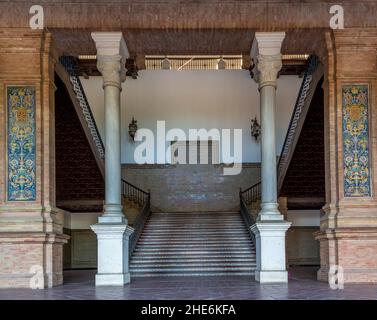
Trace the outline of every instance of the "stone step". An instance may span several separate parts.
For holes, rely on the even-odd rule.
[[[254,262],[257,260],[253,257],[247,258],[246,257],[242,258],[237,258],[233,257],[228,259],[224,258],[221,256],[213,258],[212,259],[208,257],[204,258],[184,258],[186,257],[178,258],[155,257],[153,258],[142,258],[144,257],[139,258],[133,257],[131,261],[132,264],[137,264],[160,263],[183,263],[181,262],[190,263],[202,262],[205,263],[214,263],[212,262],[219,263],[237,263],[250,262]]]
[[[250,239],[249,235],[242,237],[237,236],[235,237],[221,237],[223,236],[215,237],[197,236],[193,237],[176,235],[172,236],[160,236],[146,235],[142,235],[139,239],[140,243],[142,241],[154,242],[159,241],[173,241],[171,242],[179,241],[186,242],[184,243],[191,242],[205,242],[230,241],[234,241],[236,244],[238,240],[250,240]]]
[[[156,263],[134,264],[130,266],[130,270],[146,268],[162,268],[185,267],[222,267],[226,268],[233,267],[253,267],[253,269],[256,265],[255,261],[253,262],[202,262],[204,261],[193,263],[195,262],[188,262],[186,261],[178,263],[165,263],[165,260],[164,262]]]
[[[148,223],[155,224],[167,224],[176,225],[189,223],[198,224],[198,223],[213,224],[219,225],[224,224],[242,224],[243,220],[239,219],[228,219],[224,220],[216,219],[189,219],[185,220],[181,219],[177,220],[167,219],[162,220],[160,219],[150,219],[149,218]]]
[[[206,266],[192,267],[188,266],[177,268],[172,268],[174,267],[168,268],[133,268],[132,265],[130,269],[135,273],[138,272],[191,272],[189,271],[196,272],[207,271],[214,272],[219,271],[223,272],[236,271],[247,271],[254,270],[254,268],[248,266],[242,267],[244,266],[239,266],[231,267],[233,266],[225,267],[221,266],[217,267],[204,267]]]
[[[148,220],[136,246],[130,262],[130,271],[132,276],[211,276],[238,275],[253,276],[256,268],[256,259],[255,248],[240,213],[232,213],[153,213]]]
[[[143,253],[147,254],[148,253],[157,252],[162,255],[163,254],[193,254],[191,255],[198,254],[224,254],[224,255],[228,253],[239,254],[246,253],[253,254],[254,252],[251,248],[231,250],[227,249],[219,250],[219,248],[207,249],[206,248],[200,249],[196,249],[188,250],[175,248],[171,249],[166,249],[162,250],[158,248],[153,249],[155,248],[150,249],[146,248],[140,248],[136,247],[134,253],[134,254]]]
[[[246,250],[250,248],[250,246],[244,246],[246,245],[241,246],[238,244],[229,244],[225,246],[224,247],[224,243],[220,243],[206,244],[205,245],[201,244],[191,244],[193,243],[187,244],[178,244],[168,243],[160,244],[156,243],[158,244],[148,244],[148,248],[151,249],[162,249],[162,250],[166,248],[176,249],[181,248],[185,249],[185,248],[189,249],[190,248],[196,249],[197,248],[201,248],[205,247],[206,249],[221,248],[226,248],[229,250],[232,248],[236,248],[240,250]]]
[[[236,220],[240,221],[243,219],[242,218],[239,214],[235,215],[190,215],[184,216],[164,215],[157,216],[154,214],[149,217],[149,220],[159,220],[172,221],[193,220],[207,220],[220,221],[229,220],[227,221]]]
[[[198,227],[196,226],[214,227],[221,228],[226,226],[229,227],[240,227],[245,228],[245,225],[240,223],[229,222],[221,223],[201,222],[182,222],[172,223],[148,222],[147,225],[148,226],[155,228],[167,228],[165,227],[174,228],[179,228],[183,226],[186,227]]]
[[[178,253],[172,252],[156,253],[156,251],[148,252],[144,252],[138,251],[140,252],[134,252],[132,259],[151,258],[149,259],[160,258],[162,259],[167,258],[185,258],[189,259],[196,258],[206,258],[210,259],[215,258],[246,258],[255,256],[255,251],[249,252],[233,253],[235,252],[226,253],[222,252],[218,253],[210,252],[198,253],[196,252],[192,253],[188,252]]]
[[[161,239],[152,239],[150,240],[142,238],[136,243],[139,245],[160,245],[171,244],[176,245],[174,244],[180,245],[178,244],[191,245],[199,245],[204,246],[202,245],[221,244],[225,245],[230,244],[235,244],[242,245],[253,246],[251,239],[217,239],[213,240],[205,239],[201,239],[197,240],[193,239],[187,240],[189,239],[178,239],[180,238],[174,239],[169,238]]]
[[[236,211],[227,211],[217,212],[219,211],[213,212],[197,212],[193,211],[195,212],[155,212],[154,211],[153,216],[161,216],[165,215],[170,216],[181,216],[185,217],[190,216],[213,216],[230,215],[234,215],[239,216],[239,213]]]
[[[229,234],[234,236],[239,235],[249,235],[249,233],[245,230],[206,230],[190,230],[190,234],[192,235],[203,234],[203,235],[208,234],[214,234],[212,235],[219,234]],[[164,230],[157,230],[151,229],[153,230],[148,230],[144,229],[142,234],[147,234],[145,233],[156,235],[165,234],[166,236],[166,231]],[[172,230],[168,233],[171,234],[178,234],[182,235],[182,230]]]
[[[157,272],[149,273],[145,272],[139,273],[135,273],[131,272],[131,277],[135,278],[140,277],[186,277],[207,276],[219,277],[230,276],[243,276],[252,277],[256,274],[255,273],[254,271],[243,272],[233,271],[230,271],[226,272],[173,272]]]
[[[246,229],[244,225],[238,224],[231,225],[223,224],[218,225],[210,224],[203,224],[197,223],[199,224],[183,224],[171,226],[162,224],[163,225],[156,226],[151,224],[147,224],[144,228],[155,229],[159,229],[157,230],[163,229],[163,230],[167,229],[172,230],[172,229],[176,230],[185,229],[208,229],[206,230],[213,229],[242,229]]]

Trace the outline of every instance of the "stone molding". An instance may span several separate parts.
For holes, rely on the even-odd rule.
[[[377,240],[377,228],[375,227],[354,228],[348,227],[350,228],[344,227],[343,228],[327,229],[322,231],[318,231],[314,233],[315,238],[320,241],[325,240],[348,239],[354,239],[358,240],[362,239]]]
[[[250,53],[252,57],[256,57],[258,55],[265,55],[272,56],[280,54],[282,43],[285,37],[285,32],[255,32],[255,39],[252,45],[251,51]]]
[[[92,32],[91,35],[93,39],[96,44],[97,51],[97,55],[103,55],[108,56],[121,55],[123,59],[127,59],[129,56],[129,52],[125,40],[124,40],[122,32]]]

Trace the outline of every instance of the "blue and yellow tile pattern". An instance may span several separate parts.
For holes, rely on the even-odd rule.
[[[32,201],[36,200],[36,143],[35,94],[35,87],[13,86],[7,86],[7,148],[8,170],[7,193],[8,201]]]
[[[344,181],[344,197],[362,197],[371,195],[370,184],[369,151],[369,145],[368,96],[368,85],[351,85],[342,87],[342,109],[343,149]]]

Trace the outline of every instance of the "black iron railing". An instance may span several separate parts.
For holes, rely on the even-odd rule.
[[[308,94],[312,86],[313,74],[317,69],[319,64],[319,60],[317,56],[311,55],[308,59],[308,63],[303,78],[292,115],[290,121],[285,139],[279,159],[277,167],[278,175],[278,188],[282,183],[281,179],[284,179],[284,174],[282,174],[285,168],[287,169],[289,162],[288,156],[292,150],[292,143],[294,139],[297,134],[297,128],[303,114],[307,115],[306,114],[305,105],[308,109],[310,106],[305,104]]]
[[[105,155],[105,150],[103,142],[100,135],[92,112],[83,88],[78,74],[77,69],[76,59],[71,56],[61,56],[59,60],[69,75],[73,90],[76,96],[78,101],[81,108],[82,113],[84,117],[90,132],[98,153],[101,159],[104,159]]]
[[[254,244],[256,243],[255,240],[255,236],[253,232],[251,231],[250,227],[255,224],[255,221],[253,217],[250,213],[248,209],[247,205],[243,197],[241,191],[240,194],[240,212],[245,224],[246,224],[252,240],[253,240]]]
[[[122,195],[127,199],[139,205],[144,205],[145,202],[149,199],[150,195],[150,193],[145,191],[122,179]]]
[[[136,246],[138,240],[141,234],[146,222],[151,214],[150,207],[150,192],[147,192],[126,181],[122,178],[122,195],[127,199],[141,206],[141,209],[132,226],[134,230],[129,239],[129,257],[131,257]]]
[[[139,214],[134,222],[132,226],[134,228],[134,232],[131,235],[129,239],[129,257],[131,257],[135,249],[137,243],[141,235],[145,225],[149,217],[151,212],[150,207],[150,197],[148,196],[145,201]]]
[[[261,182],[259,182],[244,190],[241,189],[239,195],[240,193],[240,198],[243,199],[246,205],[249,205],[256,201],[260,199],[261,195]]]

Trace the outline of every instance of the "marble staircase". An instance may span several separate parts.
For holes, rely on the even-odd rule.
[[[256,260],[255,248],[248,231],[239,213],[234,211],[210,213],[152,213],[138,241],[130,263],[131,276],[136,277],[159,276],[209,276],[242,275],[253,276],[256,265]]]

